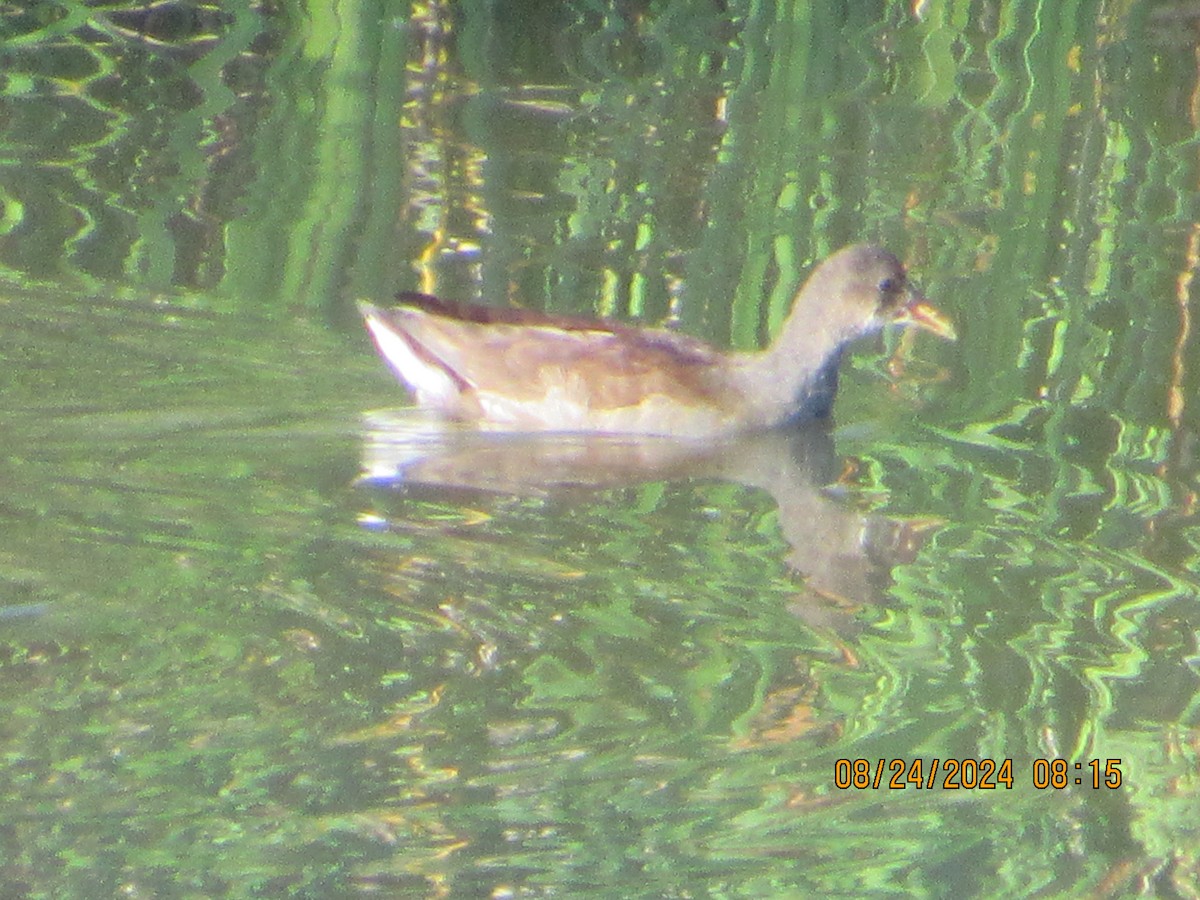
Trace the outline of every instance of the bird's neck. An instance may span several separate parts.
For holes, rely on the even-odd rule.
[[[837,385],[837,370],[845,348],[853,337],[811,309],[823,298],[806,289],[797,299],[779,334],[769,347],[761,351],[742,354],[739,367],[744,384],[752,386],[762,416],[774,424],[792,419],[827,415],[832,404]]]

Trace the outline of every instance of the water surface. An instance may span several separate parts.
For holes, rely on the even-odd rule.
[[[329,4],[308,7],[53,4],[0,10],[0,405],[0,668],[8,688],[0,730],[0,876],[10,896],[863,896],[1196,895],[1197,563],[1193,277],[1198,256],[1194,17],[1184,4],[1027,4],[883,4],[840,11],[795,4],[684,6]],[[406,289],[673,326],[729,346],[756,347],[774,333],[808,267],[844,242],[878,240],[902,255],[961,332],[957,343],[894,335],[858,346],[844,373],[834,426],[720,447],[480,440],[423,431],[363,333],[352,303]],[[1011,784],[971,788],[972,766],[947,783],[948,760],[1010,761]]]

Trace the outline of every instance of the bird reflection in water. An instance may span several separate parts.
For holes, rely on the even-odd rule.
[[[418,486],[524,497],[572,496],[653,482],[712,480],[735,483],[760,490],[774,498],[782,536],[789,548],[782,562],[804,583],[791,608],[808,625],[844,638],[856,631],[855,609],[885,603],[892,567],[912,561],[938,523],[933,520],[900,520],[862,512],[836,496],[836,483],[846,468],[835,452],[829,427],[819,424],[747,434],[709,443],[652,436],[482,433],[469,428],[458,429],[409,409],[369,412],[365,419],[360,481],[396,489]]]

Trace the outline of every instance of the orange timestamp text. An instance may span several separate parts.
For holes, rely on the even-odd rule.
[[[1013,759],[935,758],[929,759],[915,758],[837,759],[834,764],[834,786],[839,789],[911,789],[980,790],[1013,789],[1015,782]],[[1032,761],[1029,784],[1036,789],[1063,789],[1073,786],[1116,789],[1122,785],[1121,759],[1093,760],[1085,762],[1074,762],[1063,759],[1039,758]]]

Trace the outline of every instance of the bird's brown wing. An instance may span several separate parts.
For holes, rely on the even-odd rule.
[[[723,416],[733,401],[728,395],[725,356],[700,340],[659,329],[638,329],[618,323],[453,303],[419,294],[420,301],[386,313],[388,322],[425,362],[439,366],[460,388],[459,409],[445,411],[471,418],[512,420],[524,427],[610,428],[614,430],[644,430],[640,418],[660,415],[665,407],[678,419],[696,410],[705,421]]]

